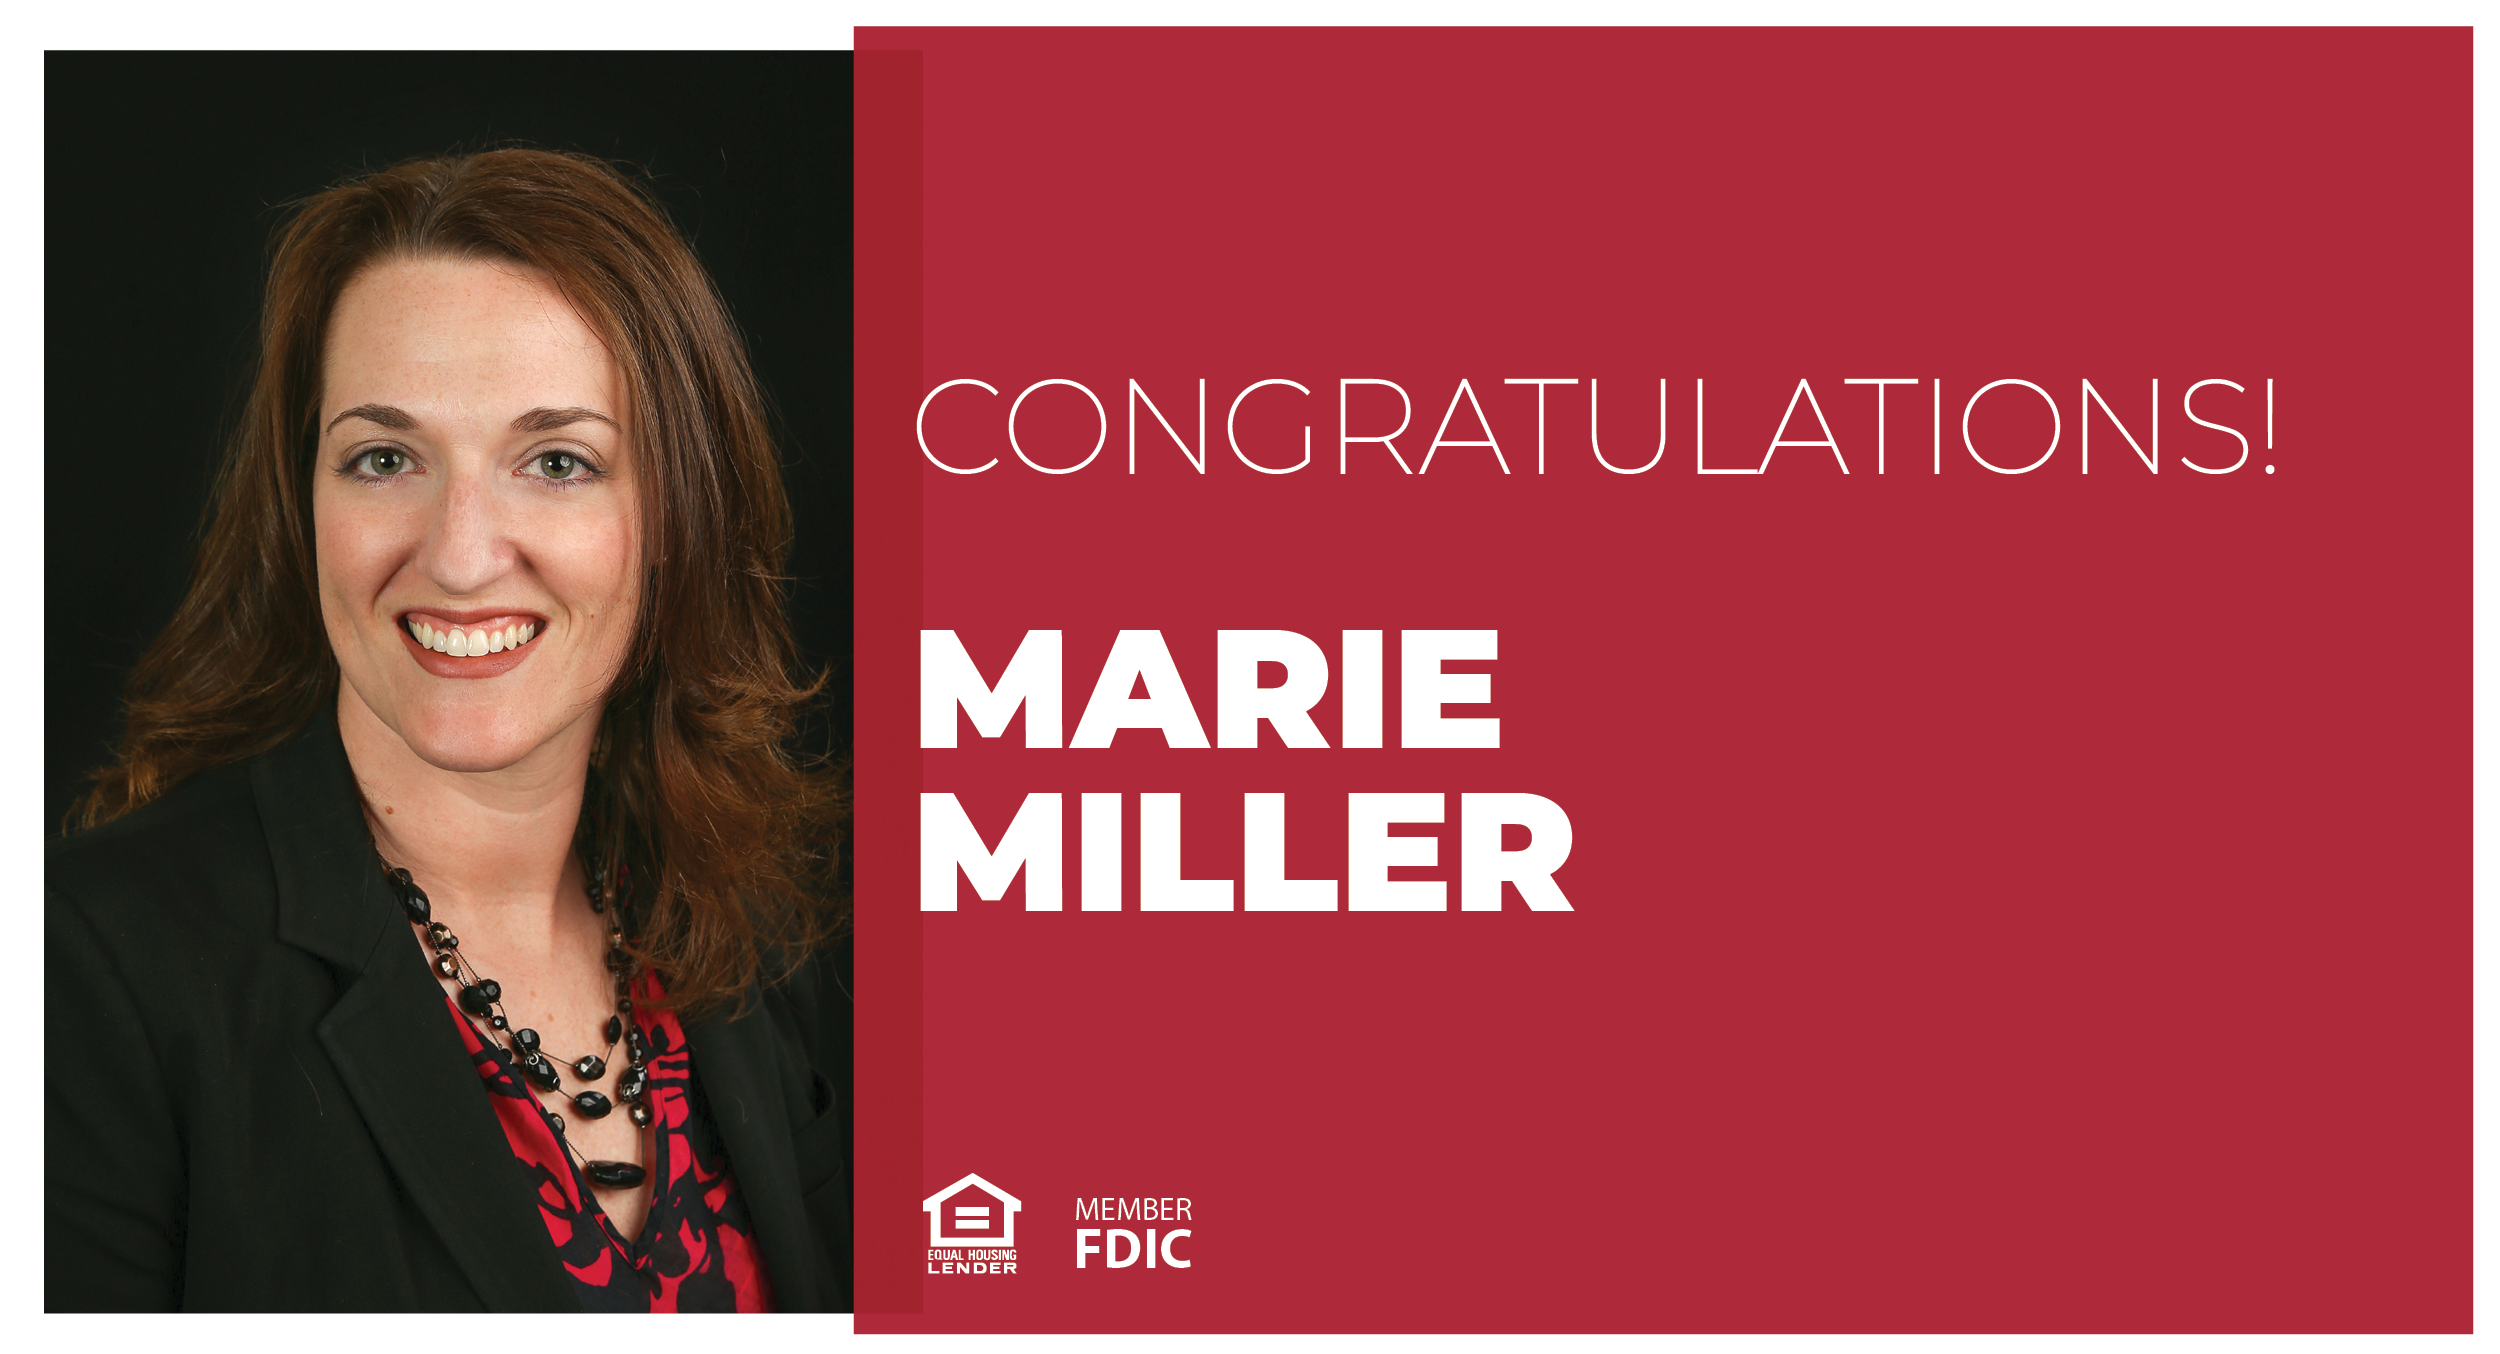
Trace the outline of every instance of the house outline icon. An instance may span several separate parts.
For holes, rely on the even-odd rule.
[[[1013,1248],[1015,1216],[1022,1208],[1021,1201],[976,1174],[969,1173],[925,1199],[922,1208],[929,1216],[931,1246],[989,1246]],[[972,1188],[987,1196],[987,1203],[955,1205],[950,1216],[949,1201]]]

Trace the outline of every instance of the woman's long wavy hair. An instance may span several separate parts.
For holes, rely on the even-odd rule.
[[[339,672],[320,617],[311,501],[326,328],[339,295],[359,272],[381,260],[420,257],[509,260],[549,277],[617,357],[627,386],[648,563],[636,631],[603,715],[583,822],[603,824],[607,858],[632,870],[636,949],[665,976],[672,1004],[697,1010],[736,998],[839,927],[835,861],[848,808],[840,777],[793,749],[799,712],[823,684],[803,677],[782,601],[792,520],[761,394],[725,305],[689,246],[637,184],[596,159],[527,148],[406,162],[301,201],[275,235],[260,326],[257,375],[223,463],[187,598],[130,676],[123,743],[73,816],[81,828],[122,816],[206,769],[252,757],[287,740],[335,693]]]

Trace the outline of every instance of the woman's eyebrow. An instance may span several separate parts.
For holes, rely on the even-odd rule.
[[[325,432],[346,419],[359,418],[393,430],[411,430],[417,427],[417,420],[405,411],[393,406],[369,403],[348,408],[333,418],[325,428]]]
[[[514,431],[537,432],[548,431],[581,421],[597,421],[616,427],[615,420],[601,412],[583,407],[540,408],[530,410],[516,418],[511,425]]]

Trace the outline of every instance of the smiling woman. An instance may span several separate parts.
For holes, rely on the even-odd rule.
[[[626,435],[620,373],[607,348],[546,277],[508,263],[419,257],[381,263],[353,280],[338,300],[326,356],[319,463],[312,494],[323,618],[352,703],[341,707],[352,758],[364,723],[372,719],[432,766],[477,773],[580,759],[635,629],[641,568],[639,486]],[[527,663],[529,699],[516,701],[502,677]]]
[[[776,459],[742,344],[693,253],[634,184],[593,159],[511,149],[403,165],[310,198],[279,234],[264,304],[259,368],[187,599],[131,678],[126,739],[47,863],[47,1028],[76,1032],[76,1057],[48,1056],[46,1302],[53,1308],[847,1309],[847,996],[825,963],[843,799],[836,779],[791,752],[793,722],[816,688],[800,676],[779,590],[791,531]]]

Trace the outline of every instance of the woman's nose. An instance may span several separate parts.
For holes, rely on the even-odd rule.
[[[421,571],[449,597],[479,594],[509,571],[515,554],[501,507],[480,476],[454,473],[439,500],[418,564]]]

